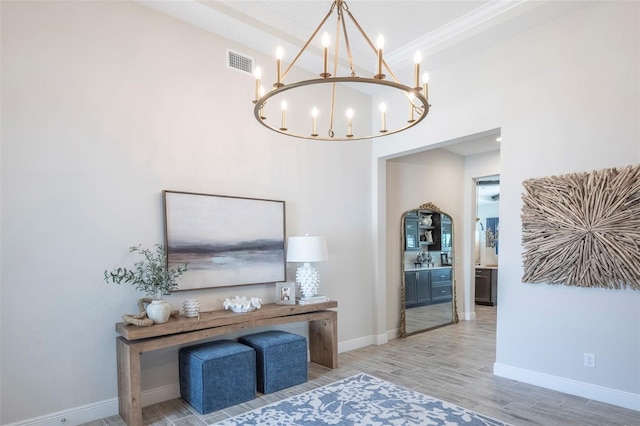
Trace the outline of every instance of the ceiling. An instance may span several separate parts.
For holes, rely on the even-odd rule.
[[[381,1],[350,0],[345,3],[354,17],[374,44],[379,33],[385,36],[384,59],[401,81],[411,80],[413,72],[413,54],[419,50],[423,55],[422,70],[432,70],[541,24],[585,4],[585,1],[521,0],[447,0]],[[136,0],[139,3],[273,57],[278,46],[283,46],[285,53],[283,62],[291,61],[304,45],[330,9],[332,2],[328,0],[179,0]],[[469,139],[443,144],[442,148],[463,156],[467,156],[500,149],[495,139],[501,133],[497,129]],[[369,76],[375,72],[375,54],[355,27],[347,27],[353,58],[358,75]],[[321,58],[320,35],[326,30],[333,38],[336,31],[336,13],[334,12],[305,52],[296,62],[296,66],[317,73]],[[343,43],[339,48],[341,66],[338,75],[346,75],[346,50]],[[262,67],[275,72],[275,60],[272,69],[266,63]]]
[[[464,157],[476,155],[488,152],[500,150],[501,138],[500,129],[495,129],[479,134],[471,135],[467,137],[448,142],[438,147],[440,148]]]
[[[413,70],[413,54],[418,50],[422,51],[424,68],[434,69],[459,57],[515,35],[582,5],[583,1],[515,0],[434,0],[394,1],[350,0],[345,4],[374,44],[379,33],[385,36],[384,58],[393,72],[404,69]],[[277,47],[282,46],[285,52],[284,61],[291,60],[298,52],[329,11],[332,2],[328,0],[179,0],[136,0],[142,4],[273,57]],[[361,75],[373,74],[375,56],[355,27],[347,27],[354,60]],[[296,64],[315,73],[321,60],[320,34],[326,30],[334,38],[337,13],[333,13],[308,50],[310,55],[302,55]],[[346,49],[340,47],[342,63],[346,63]]]
[[[498,175],[486,177],[477,181],[477,206],[483,206],[489,204],[499,203],[500,197],[500,176]]]

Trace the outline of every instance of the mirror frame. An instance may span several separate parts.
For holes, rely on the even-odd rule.
[[[453,217],[448,213],[441,210],[438,206],[431,202],[427,202],[417,208],[406,211],[402,215],[400,224],[401,228],[400,260],[401,278],[401,284],[400,288],[401,296],[401,307],[400,330],[399,337],[404,338],[413,335],[445,326],[458,323],[457,304],[456,302],[457,296],[455,274],[455,246],[454,242],[455,238]],[[417,210],[427,210],[446,215],[451,219],[452,240],[451,249],[451,270],[452,292],[452,321],[444,324],[407,333],[406,328],[406,290],[404,262],[405,248],[405,222],[408,213]]]

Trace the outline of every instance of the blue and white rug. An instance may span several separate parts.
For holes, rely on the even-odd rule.
[[[423,394],[399,387],[393,384],[365,374],[360,374],[254,410],[226,420],[217,424],[221,426],[252,425],[271,426],[280,425],[284,426],[303,425],[369,425],[373,426],[394,425],[440,425],[453,426],[457,425],[508,426],[508,424]]]

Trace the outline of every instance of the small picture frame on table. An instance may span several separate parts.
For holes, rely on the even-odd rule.
[[[296,289],[295,282],[280,282],[276,284],[276,304],[283,305],[294,305],[296,302]]]

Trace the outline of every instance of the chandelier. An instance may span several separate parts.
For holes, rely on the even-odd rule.
[[[340,141],[369,139],[397,133],[413,127],[424,119],[429,112],[428,93],[428,73],[420,74],[421,53],[417,51],[414,57],[414,80],[412,86],[401,84],[384,59],[383,55],[384,39],[382,35],[378,36],[375,46],[351,13],[345,0],[334,0],[327,14],[286,69],[282,70],[284,52],[280,46],[276,52],[276,77],[272,90],[266,92],[261,84],[262,70],[258,66],[254,71],[255,78],[254,115],[258,122],[271,130],[285,135],[312,140]],[[387,129],[387,115],[392,115],[383,101],[379,106],[380,128],[376,132],[369,128],[360,135],[354,126],[356,111],[350,104],[354,102],[353,90],[371,92],[370,88],[376,93],[382,92],[381,98],[390,97],[394,104],[406,102],[408,108],[401,112],[395,111],[391,126]],[[325,31],[321,38],[322,52],[322,64],[318,67],[319,77],[285,84],[285,79],[294,65],[316,38],[334,11],[337,18],[334,43],[333,63],[329,63],[329,50],[331,43],[329,33]],[[353,59],[350,41],[347,32],[347,16],[373,52],[371,64],[375,64],[375,72],[370,73],[371,77],[358,75]],[[339,50],[342,37],[344,42],[350,75],[338,76]],[[287,110],[296,115],[287,123]],[[391,76],[391,80],[386,79],[385,71]],[[363,130],[363,126],[358,126],[359,131]]]

